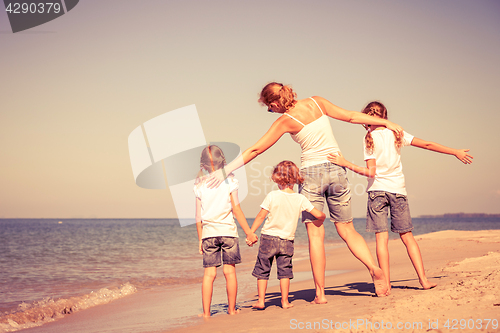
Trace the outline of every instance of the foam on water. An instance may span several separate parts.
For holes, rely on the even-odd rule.
[[[66,315],[98,305],[105,304],[117,299],[133,294],[137,291],[136,287],[129,283],[127,283],[120,287],[112,289],[104,288],[86,295],[71,297],[67,299],[60,299],[56,300],[49,298],[40,301],[36,301],[30,304],[26,303],[19,304],[18,309],[14,310],[7,314],[0,316],[0,332],[13,332],[19,330],[37,326],[53,321]]]

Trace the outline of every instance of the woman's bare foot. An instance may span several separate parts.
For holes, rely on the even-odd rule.
[[[426,278],[425,282],[424,280],[419,280],[419,281],[422,286],[424,290],[428,290],[433,288],[437,286],[437,285],[438,284],[434,283],[429,282]]]
[[[229,311],[228,309],[228,314],[231,315],[239,314],[240,313],[240,309],[236,309],[233,311]]]
[[[388,295],[388,292],[390,295],[390,289],[389,289],[383,272],[381,268],[376,267],[373,271],[374,272],[370,272],[375,288],[375,292],[378,297],[384,297]]]
[[[312,304],[326,304],[327,302],[327,301],[326,297],[322,296],[324,297],[318,298],[318,296],[316,296],[314,300],[309,303]]]
[[[210,318],[211,315],[209,314],[207,315],[203,313],[199,314],[198,313],[198,317],[202,317],[206,319],[209,318]]]
[[[257,302],[252,305],[252,308],[255,309],[260,310],[264,310],[265,306],[265,302],[263,301],[258,300]]]
[[[289,301],[285,302],[282,301],[282,307],[283,309],[287,309],[293,307],[294,305],[288,302]]]

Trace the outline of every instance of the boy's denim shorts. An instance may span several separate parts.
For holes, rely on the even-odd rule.
[[[252,275],[259,279],[268,280],[270,275],[271,268],[274,257],[276,257],[278,279],[288,278],[293,279],[292,259],[294,251],[294,241],[290,240],[286,240],[279,237],[262,234],[260,241],[259,250],[255,266]]]
[[[301,173],[304,178],[304,182],[299,188],[299,193],[303,194],[313,205],[318,211],[323,211],[324,202],[326,198],[331,221],[344,223],[352,221],[351,200],[351,194],[350,187],[345,168],[339,166],[330,162],[326,162],[301,169]],[[317,219],[310,213],[303,210],[302,217],[303,222],[310,222]]]
[[[241,263],[241,259],[239,247],[239,238],[233,237],[217,236],[219,237],[211,237],[203,239],[202,245],[203,253],[203,268],[212,267],[217,267],[221,265],[221,260],[223,264],[237,264]]]
[[[388,232],[388,211],[390,208],[391,222],[391,231],[398,233],[404,233],[413,230],[413,228],[407,198],[405,195],[386,192],[384,191],[368,191],[367,216],[366,232]]]

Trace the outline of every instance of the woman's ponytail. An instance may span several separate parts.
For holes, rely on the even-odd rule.
[[[287,111],[295,105],[297,101],[296,99],[297,95],[290,86],[284,85],[280,83],[275,82],[271,82],[265,86],[262,90],[260,95],[259,102],[263,104],[268,106],[272,103],[276,103]]]
[[[285,108],[286,112],[287,111],[295,105],[297,101],[296,100],[297,95],[296,94],[291,87],[286,85],[282,85],[281,89],[279,91],[280,99],[279,97],[279,102],[281,106]]]

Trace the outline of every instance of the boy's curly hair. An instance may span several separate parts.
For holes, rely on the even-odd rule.
[[[287,186],[297,184],[303,184],[304,180],[297,166],[291,161],[285,160],[276,165],[272,174],[271,179],[277,184],[283,186]]]

